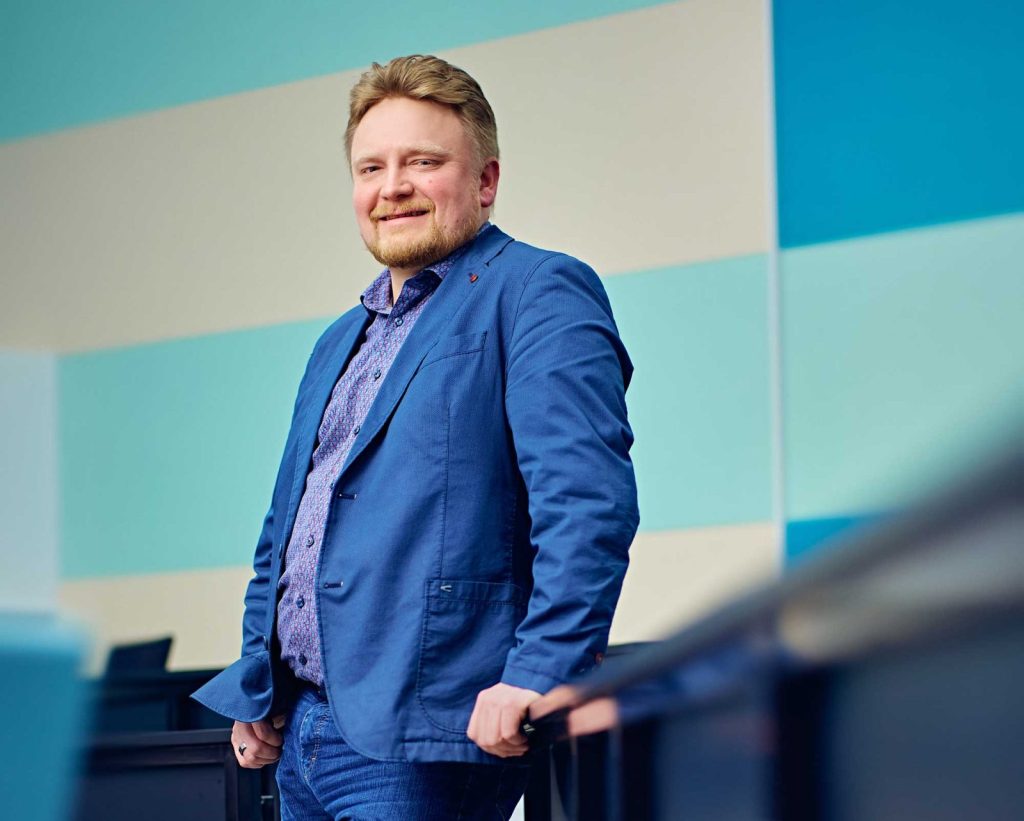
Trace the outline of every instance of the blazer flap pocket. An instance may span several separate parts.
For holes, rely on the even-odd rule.
[[[521,605],[526,601],[523,589],[514,583],[506,582],[490,582],[470,580],[436,579],[427,581],[427,598],[440,602],[448,601],[475,602],[482,604],[500,604]]]
[[[485,347],[487,331],[475,331],[442,338],[431,348],[425,360],[424,365],[449,357],[481,351]]]

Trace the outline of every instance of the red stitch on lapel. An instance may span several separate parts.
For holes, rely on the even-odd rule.
[[[471,283],[475,283],[478,279],[478,275],[474,273],[469,274],[469,279]]]

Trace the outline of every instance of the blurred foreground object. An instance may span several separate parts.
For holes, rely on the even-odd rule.
[[[1024,449],[1018,436],[996,462],[912,511],[859,532],[834,549],[808,559],[777,582],[740,599],[666,641],[644,649],[538,701],[530,716],[538,738],[562,735],[528,793],[528,821],[652,821],[749,818],[903,821],[907,819],[1019,819],[1024,805],[1024,493]]]
[[[84,656],[85,642],[80,634],[51,616],[0,613],[0,703],[4,707],[2,760],[0,764],[0,817],[20,821],[53,821],[66,818],[69,809],[74,756],[80,745],[83,728],[83,688],[76,674]]]

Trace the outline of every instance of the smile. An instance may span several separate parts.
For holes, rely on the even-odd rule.
[[[391,221],[422,216],[429,212],[424,211],[413,211],[379,217],[380,221]]]

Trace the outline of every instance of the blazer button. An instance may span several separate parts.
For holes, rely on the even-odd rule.
[[[265,649],[269,649],[269,641],[267,636],[263,635],[262,637],[261,635],[261,642],[263,646]]]
[[[309,547],[313,546],[315,542],[315,538],[311,533],[307,538],[306,542],[306,546]]]

